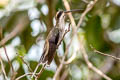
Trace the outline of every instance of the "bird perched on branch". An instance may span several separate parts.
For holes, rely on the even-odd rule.
[[[40,62],[43,63],[47,63],[49,65],[52,61],[54,57],[56,49],[57,49],[62,40],[66,30],[65,29],[65,20],[67,13],[71,12],[80,11],[82,10],[80,9],[75,9],[77,10],[63,11],[59,11],[57,12],[55,17],[56,21],[56,24],[52,29],[48,35],[46,39],[44,47],[44,51],[40,59]]]
[[[63,33],[64,33],[65,21],[65,15],[63,11],[59,11],[59,13],[58,11],[55,17],[56,21],[56,23],[55,28],[54,26],[48,35],[46,39],[44,47],[44,51],[40,59],[40,62],[45,63],[47,63],[49,65],[53,59],[53,58],[55,54],[55,52],[58,46],[59,46],[58,43],[62,37]]]
[[[50,65],[50,64],[52,61],[54,57],[56,49],[57,49],[63,39],[65,35],[69,30],[70,29],[66,30],[65,29],[65,20],[67,13],[72,12],[81,11],[81,9],[75,9],[77,10],[63,11],[59,11],[57,12],[55,17],[56,21],[56,24],[49,33],[46,39],[44,46],[43,53],[39,61],[39,63],[36,68],[32,76],[33,78],[33,76],[36,72],[38,67],[39,67],[40,64],[44,64],[44,65],[40,71],[39,73],[41,73],[46,65]]]

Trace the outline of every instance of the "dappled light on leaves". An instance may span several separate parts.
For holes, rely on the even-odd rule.
[[[120,80],[120,40],[120,0],[0,0],[0,80],[58,80],[114,80]],[[70,10],[74,11],[78,10],[80,11],[72,12]]]

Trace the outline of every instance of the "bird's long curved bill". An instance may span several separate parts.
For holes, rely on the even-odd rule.
[[[64,13],[75,12],[83,11],[83,9],[73,9],[75,10],[64,11]]]

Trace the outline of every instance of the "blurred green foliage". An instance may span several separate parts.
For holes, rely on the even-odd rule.
[[[16,37],[13,38],[9,40],[6,44],[6,46],[10,45],[15,49],[17,54],[24,57],[29,55],[31,50],[35,50],[36,49],[32,49],[33,46],[36,46],[40,48],[37,48],[36,53],[33,52],[33,54],[37,54],[37,58],[42,51],[42,50],[38,52],[37,51],[41,49],[42,43],[39,44],[40,41],[42,41],[42,36],[44,40],[45,39],[49,31],[50,31],[54,24],[54,20],[53,19],[55,15],[55,13],[59,10],[65,10],[62,0],[20,0],[22,1],[16,0],[5,0],[6,2],[0,0],[0,25],[3,29],[3,33],[4,37],[5,37],[11,33],[19,24],[18,24],[21,19],[24,23],[22,25],[26,27],[16,35],[20,38],[20,43],[16,45],[12,44],[12,40],[13,41]],[[87,52],[88,52],[89,58],[92,63],[97,67],[107,74],[110,77],[114,80],[120,80],[120,63],[117,61],[112,59],[112,62],[109,62],[109,58],[99,54],[94,53],[92,49],[91,50],[89,46],[91,45],[98,50],[106,53],[107,54],[111,54],[120,57],[119,50],[120,52],[119,42],[120,44],[120,5],[117,5],[117,1],[116,3],[112,0],[98,0],[98,1],[94,7],[86,16],[80,28],[79,27],[79,32],[84,34],[79,34],[79,36],[85,36],[84,40]],[[90,77],[90,80],[105,80],[100,77],[96,76],[96,73],[90,71],[86,64],[84,60],[81,56],[80,52],[78,52],[76,58],[73,62],[66,66],[65,66],[60,75],[61,77],[65,69],[69,70],[68,71],[68,74],[66,80],[88,80]],[[69,2],[71,9],[85,9],[87,5],[88,4],[84,2],[84,0],[67,0]],[[15,58],[10,62],[13,62],[17,60],[19,65],[18,68],[17,73],[18,73],[16,77],[23,75],[26,72],[24,68],[24,64],[19,57],[15,55]],[[54,71],[50,69],[45,69],[45,70],[42,74],[39,80],[48,80],[48,78],[52,78],[54,76],[55,72],[56,69]],[[27,57],[29,59],[26,59],[32,69],[33,70],[34,70],[37,64],[39,59],[36,58],[32,60],[33,55],[32,57],[31,55],[31,59]],[[5,66],[5,70],[8,76],[10,77],[10,67],[8,63],[9,62],[4,61]],[[74,13],[73,15],[75,18],[76,23],[77,23],[81,15],[81,13]],[[67,42],[63,40],[63,45],[61,50],[63,50],[63,54],[66,49]],[[33,25],[32,26],[34,20],[38,20],[40,22]],[[37,35],[34,36],[32,32],[36,32],[38,31]],[[20,80],[26,80],[29,78],[25,77]],[[70,49],[71,53],[74,53],[74,49]],[[60,65],[56,63],[58,61],[54,60],[56,64],[55,66]],[[71,40],[71,34],[70,34],[68,39]],[[35,26],[39,25],[40,29]],[[43,30],[47,27],[47,31]],[[41,39],[37,41],[36,41],[39,37]],[[107,66],[104,65],[111,65],[111,67]],[[106,67],[110,68],[106,70],[105,71]],[[24,19],[24,17],[26,17],[29,19]],[[90,0],[85,0],[86,1],[92,1]],[[41,67],[37,70],[39,71]],[[27,25],[24,25],[25,22]],[[30,10],[32,10],[31,12],[30,14]],[[34,30],[33,28],[35,28],[35,31]],[[38,13],[36,11],[37,9]]]

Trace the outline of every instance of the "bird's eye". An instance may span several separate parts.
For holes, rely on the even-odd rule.
[[[56,15],[56,19],[59,19],[63,12],[64,11],[59,11]]]

